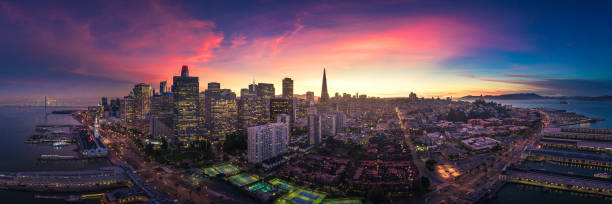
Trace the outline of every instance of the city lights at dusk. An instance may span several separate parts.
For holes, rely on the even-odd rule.
[[[0,193],[0,203],[63,203],[240,204],[244,203],[281,204],[422,204],[609,203],[612,198],[612,37],[612,1],[593,0],[581,1],[479,1],[397,0],[365,1],[287,1],[265,0],[242,1],[144,0],[78,1],[0,0]]]

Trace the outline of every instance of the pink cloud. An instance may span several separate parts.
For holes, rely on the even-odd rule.
[[[343,17],[342,22],[354,22],[323,29],[302,25],[298,19],[295,29],[278,36],[256,38],[251,40],[249,44],[236,49],[219,50],[217,54],[221,60],[212,60],[210,64],[215,67],[231,66],[238,67],[247,65],[251,68],[261,67],[258,71],[268,70],[272,71],[286,67],[311,64],[316,67],[327,65],[349,66],[354,63],[385,61],[395,61],[397,66],[411,67],[418,64],[435,63],[449,58],[469,55],[472,48],[494,46],[488,41],[502,38],[482,29],[465,23],[442,18],[429,18],[399,19],[392,20],[382,19],[360,22],[356,20],[350,21]]]
[[[193,75],[200,76],[202,87],[209,81],[218,81],[235,90],[246,86],[254,77],[266,81],[278,81],[285,76],[293,76],[297,83],[305,83],[296,86],[296,93],[309,89],[320,87],[320,69],[325,66],[335,71],[329,74],[345,75],[353,74],[355,69],[370,74],[378,74],[369,70],[387,71],[387,77],[391,80],[411,75],[413,71],[438,68],[438,63],[451,58],[472,55],[474,48],[527,49],[525,45],[490,30],[462,21],[438,16],[418,17],[376,18],[359,15],[344,15],[319,17],[326,20],[325,26],[308,25],[309,19],[318,17],[305,12],[297,16],[295,21],[287,24],[290,28],[275,35],[254,35],[248,32],[229,33],[227,40],[212,21],[195,19],[185,15],[184,8],[147,0],[140,8],[124,8],[120,6],[105,8],[103,14],[86,19],[82,19],[67,15],[65,11],[54,9],[45,10],[25,16],[19,14],[28,9],[0,4],[2,13],[21,26],[37,49],[61,56],[72,56],[76,62],[66,65],[53,66],[54,71],[101,77],[124,81],[156,83],[162,80],[169,80],[178,73],[180,65],[189,64]],[[369,79],[359,82],[382,83],[386,80],[367,75],[362,77]],[[259,22],[265,31],[267,26],[277,28],[277,22]],[[352,89],[355,84],[346,85],[342,84],[337,89]],[[324,6],[318,9],[331,9]]]
[[[69,72],[84,75],[101,77],[134,82],[141,81],[152,82],[162,80],[167,80],[174,71],[183,64],[205,63],[210,61],[214,56],[213,50],[217,48],[223,39],[223,35],[215,30],[215,24],[210,21],[193,19],[182,14],[181,8],[170,6],[153,1],[147,1],[142,4],[143,9],[123,8],[119,6],[102,9],[104,14],[87,19],[80,19],[69,16],[65,10],[50,9],[27,16],[19,15],[25,8],[13,7],[2,4],[2,13],[6,14],[14,22],[18,24],[28,33],[31,46],[41,51],[63,56],[70,56],[79,61],[67,66],[56,66],[54,70],[60,72]],[[197,69],[196,65],[191,69]]]

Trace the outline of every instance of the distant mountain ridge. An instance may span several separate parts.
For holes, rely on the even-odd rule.
[[[566,99],[564,100],[570,99],[574,100],[593,101],[612,101],[612,96],[608,95],[594,97],[580,96],[562,96],[558,97],[542,96],[535,93],[519,93],[515,94],[493,95],[488,95],[482,96],[484,99],[495,100],[522,100],[545,99],[560,99],[558,100]],[[470,95],[460,98],[466,100],[472,100],[479,99],[481,96],[475,96]]]

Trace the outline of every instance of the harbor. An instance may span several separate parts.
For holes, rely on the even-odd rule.
[[[532,186],[544,189],[552,189],[563,192],[569,192],[589,196],[589,199],[602,200],[607,200],[612,199],[612,181],[610,177],[612,165],[612,159],[605,145],[611,138],[612,129],[592,128],[566,128],[544,128],[539,143],[524,150],[522,154],[523,161],[507,168],[499,179],[509,185],[515,184]],[[589,148],[577,148],[577,142],[589,143]],[[502,191],[508,188],[501,188]],[[556,140],[552,144],[551,140]]]
[[[75,136],[76,132],[80,129],[86,128],[85,126],[77,125],[36,125],[35,132],[36,133],[29,137],[25,141],[25,143],[33,144],[50,143],[56,143],[60,142],[67,143],[72,143],[76,142]]]
[[[482,192],[475,192],[471,203],[609,203],[612,199],[610,181],[610,175],[612,175],[612,165],[610,155],[612,136],[612,124],[608,119],[612,116],[610,112],[600,111],[607,103],[574,102],[569,106],[564,107],[545,101],[536,101],[522,100],[520,101],[510,101],[512,105],[540,110],[546,114],[553,112],[555,116],[547,118],[549,126],[542,129],[541,133],[536,136],[537,143],[522,150],[521,161],[512,165],[505,167],[505,171],[497,178],[498,185],[493,185]],[[565,107],[567,111],[559,111],[552,108]],[[567,121],[580,121],[584,122],[572,123]],[[541,108],[544,105],[551,108]],[[598,117],[591,120],[587,120],[592,117]]]
[[[44,144],[51,145],[56,148],[59,148],[76,144],[76,149],[81,154],[75,155],[40,154],[39,160],[59,160],[82,159],[106,157],[108,155],[108,151],[106,147],[99,136],[97,121],[92,130],[84,125],[58,124],[54,125],[43,124],[36,125],[35,134],[29,137],[25,141],[25,143],[32,144]]]
[[[129,201],[150,202],[155,203],[169,201],[166,197],[148,184],[136,174],[133,168],[124,164],[114,164],[106,158],[107,152],[101,136],[97,130],[97,123],[90,127],[82,125],[76,120],[78,112],[67,114],[43,114],[44,109],[40,108],[19,109],[15,108],[4,108],[0,111],[20,116],[15,122],[22,122],[13,127],[6,130],[18,130],[11,133],[23,137],[9,137],[3,138],[5,144],[10,144],[0,151],[11,151],[16,159],[8,159],[9,154],[3,155],[8,162],[0,164],[0,196],[4,198],[7,203],[14,203],[24,201],[28,203],[62,203],[66,202],[97,203],[103,201],[107,203],[120,203]],[[35,135],[43,135],[63,139],[52,141],[40,140],[36,142],[23,142],[30,140]],[[1,125],[9,125],[0,113],[0,120],[5,120]],[[13,154],[16,152],[23,152],[23,154]]]

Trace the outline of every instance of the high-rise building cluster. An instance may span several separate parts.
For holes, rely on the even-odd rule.
[[[316,105],[314,93],[310,91],[303,95],[294,95],[294,80],[288,77],[282,79],[282,95],[276,96],[274,83],[250,83],[247,88],[240,89],[239,98],[231,89],[223,89],[220,83],[211,81],[203,92],[199,90],[200,85],[198,77],[189,75],[189,67],[183,65],[179,76],[174,76],[170,89],[166,81],[159,82],[159,93],[150,84],[140,83],[136,84],[128,95],[121,99],[111,100],[110,105],[107,98],[102,98],[102,106],[109,117],[119,117],[122,124],[139,130],[154,140],[165,139],[173,144],[187,148],[202,141],[217,142],[226,140],[228,136],[237,134],[248,135],[249,161],[257,163],[286,152],[288,143],[292,140],[291,132],[303,132],[310,146],[320,144],[324,138],[333,136],[342,131],[346,118],[345,111],[334,110],[335,100],[339,98],[339,94],[330,100],[327,90],[326,72],[324,69],[321,97]]]
[[[212,82],[208,84],[208,88],[204,91],[205,127],[204,127],[208,132],[210,138],[216,140],[224,140],[227,135],[232,134],[236,132],[236,126],[238,118],[238,112],[236,100],[236,94],[229,89],[221,89],[220,83]]]

